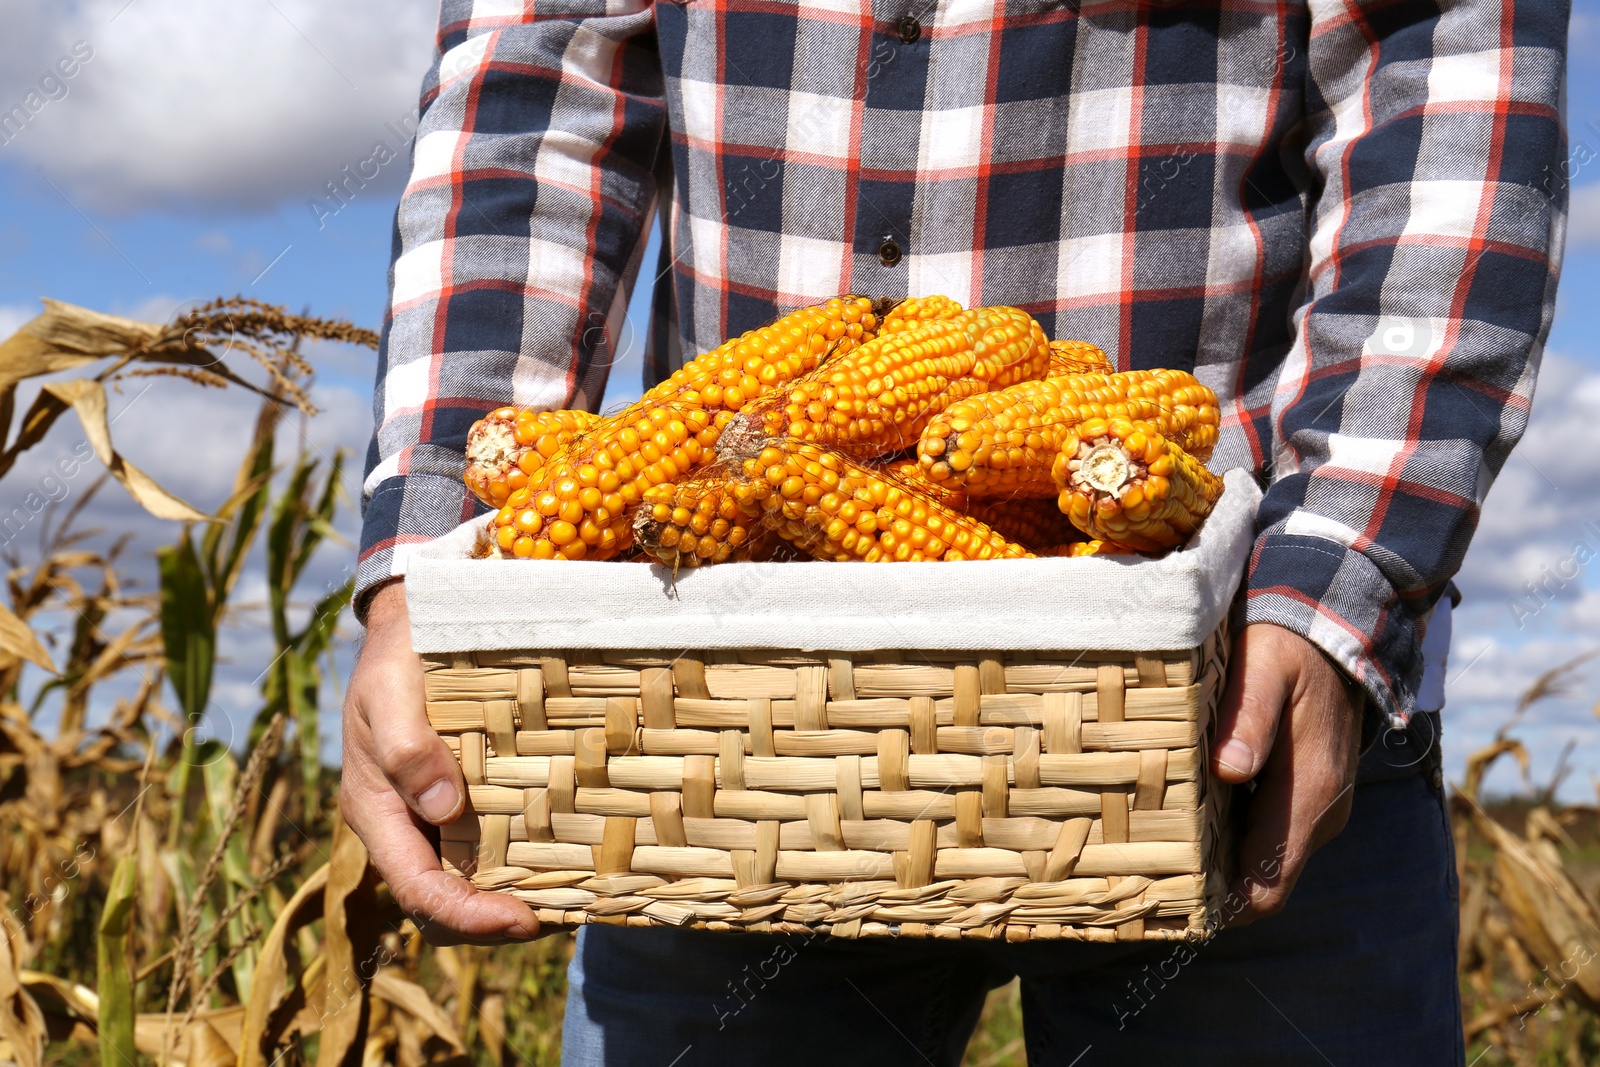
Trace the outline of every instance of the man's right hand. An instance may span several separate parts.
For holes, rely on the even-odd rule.
[[[403,584],[397,579],[380,588],[372,597],[365,640],[350,680],[343,716],[343,771],[339,805],[346,821],[362,839],[400,907],[411,917],[431,944],[492,944],[533,939],[540,929],[531,909],[508,895],[480,892],[459,876],[444,872],[423,827],[453,822],[465,808],[465,785],[458,764],[426,719],[421,658],[413,651]]]

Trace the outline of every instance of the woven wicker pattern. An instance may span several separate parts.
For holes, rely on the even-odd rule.
[[[691,653],[471,653],[426,658],[429,719],[460,759],[471,794],[468,815],[442,831],[442,858],[481,887],[513,893],[533,906],[546,925],[675,923],[719,930],[827,931],[837,936],[918,936],[1118,940],[1204,937],[1223,884],[1218,864],[1226,791],[1208,785],[1203,764],[1227,641],[1219,630],[1199,649],[1169,654],[892,652],[835,654],[758,651]]]

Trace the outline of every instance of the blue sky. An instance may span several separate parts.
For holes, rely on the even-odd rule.
[[[332,6],[305,0],[209,5],[193,0],[11,0],[0,50],[0,102],[8,108],[42,85],[49,102],[0,149],[0,338],[36,312],[41,295],[155,321],[192,301],[233,292],[376,327],[382,317],[393,205],[404,176],[402,141],[429,54],[434,6],[424,0],[349,0]],[[1530,613],[1522,585],[1560,567],[1585,537],[1600,551],[1600,468],[1590,447],[1600,391],[1600,138],[1600,0],[1579,0],[1575,8],[1569,98],[1574,196],[1572,240],[1532,430],[1488,500],[1482,530],[1460,581],[1468,596],[1458,617],[1446,726],[1446,765],[1453,770],[1503,722],[1517,694],[1540,672],[1600,644],[1600,566],[1582,566],[1549,606]],[[249,402],[167,382],[131,403],[117,433],[129,456],[197,505],[214,506],[226,496]],[[1534,708],[1516,730],[1534,751],[1534,778],[1547,775],[1564,742],[1578,743],[1566,795],[1591,798],[1600,767],[1599,667],[1568,694]],[[323,415],[306,430],[311,447],[362,449],[370,429],[371,356],[335,350],[320,353]],[[231,661],[219,690],[219,715],[237,717],[252,708],[254,666],[270,655],[247,615],[224,644]],[[90,515],[114,529],[133,528],[150,549],[172,535],[108,492]],[[608,401],[637,394],[640,367],[634,351],[615,368]],[[325,195],[350,172],[375,173],[340,204]],[[27,486],[31,467],[25,462],[0,490],[0,510]],[[335,582],[349,561],[329,551],[312,581]],[[225,444],[198,466],[193,441],[210,430]],[[60,430],[40,448],[41,462],[72,445]],[[1507,770],[1491,781],[1508,790],[1518,783]],[[400,156],[384,164],[380,143]],[[353,536],[353,514],[340,525]]]

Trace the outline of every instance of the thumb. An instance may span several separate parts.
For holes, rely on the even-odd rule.
[[[369,711],[369,720],[377,764],[394,789],[421,818],[436,825],[451,822],[459,815],[465,804],[464,780],[454,756],[430,725],[420,704],[408,702]]]
[[[1212,751],[1212,767],[1220,779],[1239,785],[1257,776],[1274,744],[1282,713],[1292,693],[1294,671],[1284,670],[1284,654],[1290,650],[1279,648],[1277,627],[1259,624],[1246,627],[1234,642],[1227,683],[1219,708],[1218,727]]]

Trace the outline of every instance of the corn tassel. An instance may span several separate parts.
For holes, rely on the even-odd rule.
[[[1199,461],[1148,423],[1120,418],[1087,420],[1066,436],[1053,470],[1059,486],[1058,508],[1089,538],[1113,541],[1141,551],[1160,552],[1180,544],[1196,530],[1222,494],[1223,482]]]

